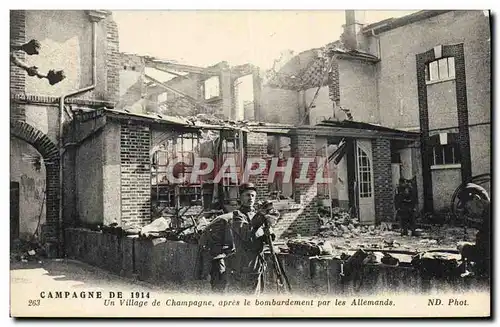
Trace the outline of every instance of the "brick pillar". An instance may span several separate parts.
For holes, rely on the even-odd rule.
[[[246,134],[246,158],[265,158],[267,155],[267,133],[258,133],[250,132]],[[264,172],[258,175],[253,175],[249,176],[249,182],[254,183],[258,190],[258,195],[260,199],[265,199],[269,194],[269,190],[267,182],[267,175],[264,170]],[[244,169],[246,165],[246,161],[243,168]]]
[[[121,125],[121,148],[120,152],[121,164],[121,210],[122,224],[133,223],[145,225],[151,221],[151,192],[150,153],[150,145],[151,137],[149,127],[125,123]]]
[[[372,141],[373,163],[374,193],[375,199],[375,211],[376,223],[380,223],[382,221],[391,221],[394,213],[394,199],[392,185],[391,153],[390,140],[386,139],[375,139]]]
[[[334,103],[339,103],[340,99],[339,72],[339,68],[337,59],[331,59],[333,60],[332,65],[332,69],[328,77],[329,97],[332,102],[332,106],[333,104]]]
[[[10,45],[20,45],[26,43],[26,34],[25,30],[26,26],[26,15],[24,10],[10,10]],[[25,94],[26,74],[24,70],[10,63],[10,92],[11,98],[16,94]],[[10,108],[11,119],[25,121],[25,105],[11,101]],[[14,53],[19,60],[24,61],[26,56],[25,52],[17,51]]]
[[[469,116],[467,100],[466,74],[465,65],[465,61],[463,44],[456,44],[456,45],[443,46],[443,52],[445,56],[453,56],[455,59],[455,63],[456,79],[455,77],[457,112],[458,116],[459,142],[461,157],[461,168],[462,182],[464,182],[472,177],[472,169],[470,145],[469,126]]]
[[[316,138],[316,156],[321,158],[326,161],[324,161],[323,174],[323,178],[332,177],[327,175],[328,163],[326,163],[327,158],[326,155],[326,149],[328,145],[328,140],[323,137],[320,138]],[[317,184],[317,196],[318,200],[329,199],[329,185],[325,183]]]
[[[119,78],[120,68],[119,45],[119,41],[118,28],[116,23],[111,16],[107,17],[105,22],[106,32],[106,65],[107,69],[106,84],[106,94],[107,100],[115,102],[119,101],[119,85],[120,83]]]
[[[222,69],[220,76],[220,90],[222,98],[221,111],[224,117],[230,119],[234,119],[234,110],[233,95],[234,97],[233,90],[233,85],[230,70],[226,69]]]
[[[253,74],[253,93],[254,113],[254,117],[248,118],[250,120],[260,121],[261,113],[261,109],[262,87],[262,78],[261,80],[259,69],[254,69]]]
[[[431,163],[432,148],[428,144],[429,132],[427,88],[425,74],[426,63],[435,60],[434,52],[432,49],[426,52],[416,55],[416,68],[419,109],[419,115],[421,135],[420,145],[421,149],[422,171],[423,185],[425,185],[424,192],[424,210],[427,212],[433,212],[433,207],[432,176],[430,167]]]
[[[291,135],[291,153],[294,158],[294,169],[293,174],[294,195],[295,201],[304,206],[298,215],[293,228],[295,232],[306,234],[312,234],[318,229],[317,204],[317,186],[315,182],[316,174],[316,162],[309,163],[309,168],[307,172],[308,183],[298,183],[297,180],[299,177],[302,167],[301,168],[300,158],[315,159],[316,155],[316,143],[314,134],[307,132],[297,132],[297,134]]]

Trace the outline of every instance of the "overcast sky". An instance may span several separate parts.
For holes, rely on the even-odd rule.
[[[289,49],[297,53],[311,48],[320,47],[339,38],[345,20],[344,11],[114,11],[113,15],[119,29],[120,51],[158,57],[164,59],[175,60],[181,63],[203,66],[212,65],[221,61],[226,61],[231,65],[251,63],[264,69],[271,68],[274,59],[278,58],[282,51]],[[365,18],[368,24],[388,18],[406,15],[415,11],[366,11]]]

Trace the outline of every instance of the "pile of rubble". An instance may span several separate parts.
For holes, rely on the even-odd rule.
[[[386,225],[374,226],[368,226],[360,225],[359,221],[356,217],[352,217],[347,211],[337,207],[333,208],[331,212],[329,208],[320,207],[318,211],[318,216],[320,223],[320,227],[317,236],[326,238],[333,237],[355,238],[357,236],[363,234],[375,236],[379,234],[386,229],[391,227]]]
[[[146,239],[165,238],[168,240],[177,241],[184,241],[193,244],[197,244],[198,235],[208,223],[203,217],[198,220],[198,224],[195,226],[189,223],[179,228],[172,228],[171,219],[162,217],[156,219],[148,225],[142,227],[135,224],[127,224],[122,227],[115,223],[103,226],[95,226],[89,229],[96,231],[115,235],[123,237],[124,236],[134,237]]]
[[[10,262],[39,262],[43,259],[47,257],[46,252],[42,245],[36,241],[29,241],[18,239],[16,239],[11,242],[10,257]]]
[[[187,243],[193,244],[197,244],[198,234],[207,224],[206,220],[202,219],[198,222],[197,226],[190,225],[177,229],[171,229],[170,219],[159,218],[151,223],[141,228],[139,232],[139,237],[144,238],[157,238],[162,237],[168,240],[177,241],[183,241]]]

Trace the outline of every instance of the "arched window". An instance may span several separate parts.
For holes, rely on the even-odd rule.
[[[455,78],[455,62],[454,57],[446,57],[427,63],[425,72],[426,76],[426,82],[432,82],[453,79]]]
[[[370,162],[370,158],[366,152],[362,148],[358,146],[357,149],[357,154],[359,177],[359,194],[361,198],[367,198],[372,196],[372,170]]]

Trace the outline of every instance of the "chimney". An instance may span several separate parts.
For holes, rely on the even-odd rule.
[[[366,52],[366,49],[364,37],[361,32],[362,27],[365,23],[365,11],[347,10],[345,12],[345,23],[343,26],[344,31],[341,37],[342,41],[346,47],[350,50],[356,50]]]

